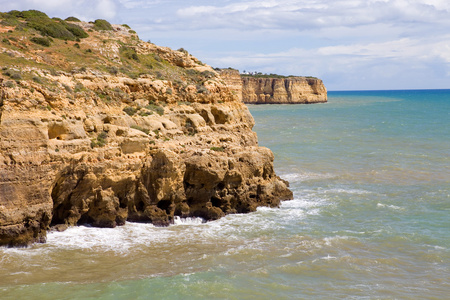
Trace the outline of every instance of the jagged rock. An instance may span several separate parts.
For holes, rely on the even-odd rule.
[[[124,73],[110,74],[98,69],[74,67],[72,73],[67,71],[49,72],[48,67],[60,68],[73,64],[57,50],[52,50],[52,62],[46,67],[14,66],[27,76],[11,84],[5,84],[9,79],[7,75],[0,74],[1,93],[0,108],[0,245],[26,245],[33,242],[44,242],[48,229],[63,230],[69,226],[85,224],[102,227],[112,227],[123,224],[127,221],[148,222],[163,226],[170,224],[176,216],[186,217],[197,216],[211,221],[230,213],[252,212],[259,206],[277,206],[281,200],[293,198],[286,182],[280,179],[273,171],[273,155],[269,149],[258,146],[256,134],[251,130],[255,122],[247,108],[211,67],[204,65],[187,53],[157,46],[137,40],[119,25],[114,25],[116,32],[90,32],[90,37],[79,41],[81,49],[89,49],[101,63],[105,61],[125,64],[116,41],[131,43],[140,58],[154,61],[161,60],[171,68],[168,78],[161,80],[151,73],[133,79]],[[45,61],[45,50],[33,51],[37,46],[29,43],[19,57],[32,61]],[[140,62],[129,60],[125,63],[141,67]],[[80,22],[82,28],[90,28],[90,23]]]

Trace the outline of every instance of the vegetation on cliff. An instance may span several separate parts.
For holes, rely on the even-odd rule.
[[[0,245],[22,245],[43,240],[50,227],[60,230],[78,224],[89,224],[102,227],[121,225],[126,221],[149,222],[159,225],[169,225],[176,217],[200,217],[211,221],[227,214],[253,211],[259,206],[277,206],[281,200],[293,197],[286,183],[274,174],[273,155],[268,149],[258,146],[256,135],[252,130],[254,122],[248,110],[217,72],[182,49],[176,50],[141,41],[128,25],[114,25],[104,20],[82,22],[75,18],[51,18],[38,11],[0,13],[0,88]]]

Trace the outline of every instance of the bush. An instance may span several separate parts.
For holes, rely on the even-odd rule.
[[[15,85],[13,81],[6,81],[4,84],[5,87],[11,88],[15,87]]]
[[[70,31],[75,37],[80,38],[87,38],[89,35],[79,26],[78,25],[65,22],[62,22],[62,23],[68,31]]]
[[[22,75],[20,73],[16,72],[15,72],[11,74],[10,77],[10,78],[15,80],[18,81],[16,80],[20,80],[22,79]]]
[[[20,12],[18,17],[21,17],[26,19],[37,18],[49,18],[48,15],[40,11],[36,10],[27,10],[29,11],[24,11]]]
[[[28,23],[28,26],[40,32],[44,36],[48,36],[64,40],[75,40],[75,35],[70,31],[62,24],[54,21],[50,19],[34,19]]]
[[[32,79],[34,82],[42,84],[43,82],[41,78],[37,76],[34,76]]]
[[[137,111],[135,108],[128,106],[124,108],[123,111],[129,115],[129,116],[133,116]]]
[[[49,45],[51,44],[49,39],[44,37],[32,37],[30,40],[31,42],[47,47],[51,46]]]
[[[94,21],[94,29],[98,31],[101,30],[113,30],[113,28],[111,24],[107,21],[102,19],[98,19]]]
[[[197,93],[203,93],[207,94],[209,92],[207,88],[205,86],[201,85],[197,85],[196,87],[197,89]]]
[[[102,147],[106,145],[107,141],[106,142],[107,134],[107,133],[103,131],[103,132],[98,135],[96,139],[91,140],[91,148],[98,147]]]
[[[226,150],[222,147],[211,147],[210,150],[221,152],[223,152]]]
[[[141,127],[136,125],[132,125],[131,128],[141,131],[148,135],[150,131],[149,130],[149,129]]]
[[[21,22],[16,18],[12,16],[8,15],[6,15],[0,23],[1,24],[5,26],[17,26],[21,24]]]
[[[133,59],[131,60],[139,61],[139,58],[135,50],[135,49],[129,47],[123,46],[122,46],[119,51],[121,54],[123,56],[128,59]]]
[[[155,104],[150,104],[145,107],[145,108],[149,110],[155,111],[157,114],[162,115],[164,114],[164,108],[159,106]]]
[[[200,74],[206,78],[213,78],[217,75],[215,73],[207,70],[204,71]]]
[[[112,75],[117,75],[119,73],[119,69],[116,67],[114,66],[109,67],[107,68],[109,73]]]
[[[66,17],[65,21],[77,22],[81,22],[78,18],[71,16],[67,18]]]

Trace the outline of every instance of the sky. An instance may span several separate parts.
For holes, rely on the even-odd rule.
[[[450,0],[245,0],[241,1],[229,0],[152,0],[0,0],[0,11],[37,9],[46,13],[51,17],[65,18],[72,15],[84,21],[92,21],[96,19],[105,19],[114,24],[127,24],[134,29],[142,40],[175,49],[184,48],[203,62],[215,67],[225,68],[230,67],[244,71],[318,77],[323,80],[328,90],[373,90],[450,88]]]

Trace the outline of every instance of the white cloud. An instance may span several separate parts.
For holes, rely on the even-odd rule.
[[[80,0],[76,1],[72,0],[20,0],[16,1],[0,0],[0,6],[2,11],[36,9],[47,13],[50,17],[57,16],[62,18],[70,16],[75,16],[86,21],[98,19],[98,18],[111,19],[115,17],[117,13],[118,4],[117,0]]]
[[[296,0],[286,1],[247,1],[220,6],[190,6],[177,10],[177,16],[182,19],[191,21],[185,29],[190,29],[204,27],[214,28],[223,26],[232,27],[241,27],[245,25],[245,29],[268,28],[295,28],[299,30],[306,30],[310,29],[354,26],[359,26],[376,23],[416,23],[429,22],[437,24],[443,21],[447,22],[445,16],[449,17],[449,4],[443,1],[433,0],[407,0],[374,1],[358,0],[351,1],[345,0],[307,0],[300,1]]]

